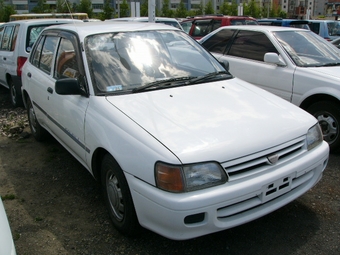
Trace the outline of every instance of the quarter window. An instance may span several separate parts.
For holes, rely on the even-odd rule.
[[[278,53],[276,49],[266,35],[261,32],[247,31],[240,31],[237,35],[227,55],[245,58],[260,61],[264,61],[264,57],[265,53],[270,52]]]

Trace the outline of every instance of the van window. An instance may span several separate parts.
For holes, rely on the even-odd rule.
[[[30,52],[31,50],[33,45],[37,39],[42,30],[46,27],[51,26],[49,25],[41,25],[37,26],[32,26],[28,27],[27,34],[26,42],[26,46],[25,48],[27,52]]]
[[[2,40],[2,39],[5,26],[4,28],[4,26],[0,26],[0,45]],[[0,46],[1,48],[1,44]]]
[[[19,25],[16,25],[15,28],[13,35],[13,37],[11,41],[11,51],[14,51],[15,47],[18,34],[19,30]]]
[[[1,50],[8,50],[9,52],[11,45],[11,38],[14,28],[14,26],[6,26],[3,34],[1,45]]]

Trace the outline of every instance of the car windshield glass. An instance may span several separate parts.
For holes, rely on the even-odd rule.
[[[315,67],[336,65],[340,65],[340,51],[324,39],[314,33],[310,31],[300,30],[302,31],[287,31],[273,32],[274,35],[285,50],[297,66],[304,67]]]
[[[183,84],[178,82],[178,80],[186,80],[186,78],[200,77],[215,72],[225,71],[219,63],[197,43],[181,31],[158,31],[125,32],[100,34],[87,37],[85,41],[85,45],[87,60],[91,74],[91,79],[97,94],[120,93],[132,92],[132,90],[160,80],[164,80],[175,79],[177,85],[188,85],[188,83]],[[154,85],[153,89],[158,89]]]

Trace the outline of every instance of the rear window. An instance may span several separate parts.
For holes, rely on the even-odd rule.
[[[30,52],[32,48],[33,45],[37,39],[42,30],[51,25],[49,25],[43,24],[45,25],[41,25],[29,26],[27,31],[26,46],[25,48],[27,52]]]
[[[231,19],[230,22],[231,25],[258,25],[257,21],[246,19]]]

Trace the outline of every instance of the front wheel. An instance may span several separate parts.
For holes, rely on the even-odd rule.
[[[321,101],[314,104],[307,108],[307,111],[315,117],[318,121],[321,127],[323,134],[323,139],[329,144],[331,152],[339,148],[340,144],[340,104],[325,101]]]
[[[103,158],[101,170],[101,179],[104,196],[106,204],[108,208],[110,217],[116,229],[124,234],[131,236],[138,234],[141,228],[138,221],[130,191],[125,177],[123,172],[117,163],[111,155],[107,154]]]

